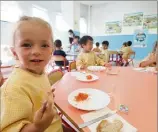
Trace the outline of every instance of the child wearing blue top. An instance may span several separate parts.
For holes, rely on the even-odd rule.
[[[79,42],[80,37],[79,36],[75,36],[72,43],[71,48],[71,52],[79,52],[80,47]]]
[[[60,56],[66,57],[66,53],[62,50],[62,44],[61,40],[56,40],[55,43],[56,48],[53,54],[54,55],[62,55]],[[56,65],[59,66],[64,66],[64,62],[62,61],[55,61]],[[66,67],[69,63],[68,60],[66,60],[66,65],[65,63]]]

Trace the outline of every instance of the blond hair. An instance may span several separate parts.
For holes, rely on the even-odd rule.
[[[17,30],[23,22],[35,22],[42,25],[43,26],[47,28],[51,31],[52,37],[52,44],[53,42],[53,35],[51,25],[49,23],[42,19],[37,17],[23,16],[21,17],[20,18],[16,23],[13,30],[12,39],[12,44],[11,42],[12,45],[10,46],[14,47],[15,43],[15,34]]]

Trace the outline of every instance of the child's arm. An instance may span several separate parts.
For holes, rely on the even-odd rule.
[[[78,70],[86,68],[86,65],[81,54],[79,54],[76,61],[76,66]]]
[[[43,131],[38,128],[36,127],[38,126],[34,126],[36,125],[32,123],[32,124],[25,125],[24,128],[19,132],[45,132]]]
[[[105,63],[103,59],[101,59],[95,54],[94,53],[95,57],[95,58],[97,65],[106,66],[107,67],[112,66],[108,63]]]
[[[43,132],[48,128],[52,121],[55,115],[57,114],[55,110],[52,109],[53,104],[54,105],[52,100],[53,96],[52,92],[49,92],[48,95],[48,99],[43,105],[36,113],[34,117],[34,122],[31,124],[27,125],[22,128],[21,132]]]
[[[139,66],[142,67],[146,67],[150,65],[151,65],[156,62],[156,56],[151,54],[149,54],[140,64]]]
[[[146,67],[153,64],[155,61],[151,60],[146,60],[148,61],[144,61],[140,63],[140,67]]]
[[[29,132],[36,132],[36,130],[38,130],[38,132],[40,132],[39,130],[42,128],[38,129],[35,126],[31,120],[33,113],[32,109],[33,105],[31,100],[30,99],[21,87],[18,87],[14,88],[14,85],[12,88],[5,90],[5,87],[3,91],[2,89],[1,100],[1,106],[2,104],[1,110],[2,114],[1,119],[1,131],[4,132],[18,132],[23,131],[25,132],[25,129],[26,129],[26,132],[28,132],[27,130],[31,130]],[[25,128],[24,131],[23,128]],[[28,125],[28,129],[27,127]]]

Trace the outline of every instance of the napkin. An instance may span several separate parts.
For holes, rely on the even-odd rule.
[[[117,114],[115,114],[105,119],[111,122],[116,119],[120,119],[118,120],[122,121],[123,125],[123,127],[120,132],[137,132],[137,129],[127,122],[127,121]],[[81,115],[81,119],[82,118],[84,122],[86,122],[101,116],[106,114],[110,112],[112,112],[107,106],[106,108],[96,111],[90,112],[86,114]],[[97,122],[87,127],[89,128],[91,132],[96,132],[96,129],[98,125],[101,121]]]

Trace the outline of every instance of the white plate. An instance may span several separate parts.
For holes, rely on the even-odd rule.
[[[82,88],[84,89],[79,89],[74,91],[68,96],[68,100],[69,104],[70,104],[74,107],[78,109],[91,111],[92,110],[98,110],[103,108],[107,106],[110,102],[110,97],[104,92],[96,89],[86,88]],[[76,102],[75,97],[76,96],[80,93],[87,93],[89,96],[87,100],[79,102]]]
[[[142,72],[149,72],[158,73],[155,69],[155,67],[148,67],[144,68],[134,68],[134,70]]]
[[[133,70],[140,71],[145,71],[147,69],[143,68],[133,68]]]
[[[85,82],[90,82],[95,81],[99,79],[99,77],[93,74],[89,73],[85,74],[87,73],[79,73],[81,74],[77,74],[76,77],[77,80]],[[92,79],[88,80],[86,76],[87,76],[90,75],[92,76]]]
[[[148,67],[147,66],[146,71],[155,72],[156,72],[156,71],[155,67]]]
[[[88,70],[93,71],[102,71],[107,69],[103,66],[90,66],[89,65]]]

